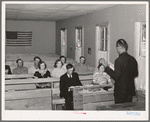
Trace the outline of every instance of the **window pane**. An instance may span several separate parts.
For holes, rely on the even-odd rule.
[[[100,36],[101,36],[100,39],[100,51],[107,51],[107,27],[101,27]]]
[[[78,33],[77,38],[77,47],[82,47],[82,29],[77,29],[77,35]]]

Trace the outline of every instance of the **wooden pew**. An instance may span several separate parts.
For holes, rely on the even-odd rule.
[[[5,75],[5,80],[16,79],[21,79],[32,78],[36,77],[32,74],[17,74],[19,75],[15,74],[11,74],[13,75]]]
[[[38,89],[34,90],[18,91],[5,92],[5,110],[52,110],[52,102],[51,93],[51,89]]]
[[[95,71],[90,71],[86,72],[76,72],[80,75],[78,76],[84,76],[93,75],[93,72]]]
[[[51,83],[51,86],[53,86],[54,83],[59,82],[60,79],[58,78],[44,78],[42,79],[17,79],[9,80],[5,80],[5,89],[6,103],[7,103],[5,107],[10,110],[13,109],[21,109],[19,110],[25,109],[31,109],[35,107],[32,107],[28,108],[28,106],[31,106],[27,104],[26,99],[31,99],[31,97],[29,98],[25,98],[27,97],[23,95],[25,94],[29,94],[33,92],[33,94],[35,94],[37,90],[38,91],[42,90],[45,91],[47,89],[35,89],[35,86],[33,89],[32,85],[35,85],[37,83]],[[56,101],[55,97],[57,93],[57,100],[59,100],[59,105],[60,103],[64,104],[64,99],[61,99],[59,96],[59,92],[60,94],[59,88],[52,88],[48,90],[53,90],[48,92],[51,92],[51,103],[56,104],[58,104],[58,101]],[[79,80],[80,79],[82,84],[88,84],[92,83],[92,76],[90,75],[88,76],[79,76]],[[18,101],[19,98],[13,97],[14,96],[22,96],[24,97],[20,98],[21,100],[22,101]],[[21,105],[16,108],[15,106],[17,103]],[[26,89],[25,90],[26,85],[30,88]],[[27,106],[27,108],[26,107],[21,108],[22,104],[23,106]],[[12,102],[12,103],[9,101],[16,101],[17,99],[17,102]],[[35,109],[39,109],[43,107],[37,108],[37,107]],[[33,96],[34,99],[34,95]],[[25,103],[24,101],[25,99]],[[40,104],[39,102],[38,104]],[[48,109],[50,109],[49,107]],[[32,87],[29,87],[30,86]],[[42,103],[42,100],[41,101]],[[51,107],[52,109],[52,106]]]
[[[65,104],[65,99],[64,98],[60,98],[60,92],[59,88],[52,88],[52,98],[53,110],[57,110],[57,105],[62,105],[62,110],[64,108]]]

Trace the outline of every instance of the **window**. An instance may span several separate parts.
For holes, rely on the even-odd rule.
[[[62,43],[63,46],[67,45],[65,43],[65,29],[61,29],[61,33]]]
[[[146,57],[146,25],[147,24],[143,23],[141,25],[141,35],[140,48],[140,56],[145,57]]]
[[[100,26],[100,32],[99,36],[100,34],[99,38],[100,40],[99,49],[101,51],[107,51],[107,43],[108,39],[107,36],[107,26]]]
[[[77,34],[77,38],[76,45],[78,48],[82,47],[82,27],[78,27],[76,28]]]
[[[20,31],[6,31],[6,46],[32,46],[32,31],[28,31],[24,32]]]

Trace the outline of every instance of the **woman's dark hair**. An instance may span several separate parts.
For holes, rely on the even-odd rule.
[[[22,59],[17,59],[16,62],[17,63],[20,61],[22,61],[22,67],[24,63]]]
[[[98,69],[104,64],[101,63],[99,63],[98,68]]]
[[[34,58],[34,62],[37,58],[38,59],[40,60],[39,63],[41,62],[41,58],[37,56],[35,56]]]
[[[66,57],[62,55],[62,57],[61,55],[59,59],[61,60],[61,58],[64,58],[65,60],[65,64],[66,62]]]
[[[80,59],[83,58],[84,58],[84,64],[86,62],[86,58],[83,56],[81,56]]]
[[[57,63],[60,62],[61,62],[62,66],[63,65],[62,61],[59,59],[57,59],[54,64],[54,68],[57,68]]]
[[[48,68],[47,67],[46,63],[43,61],[41,61],[38,66],[39,68],[40,69],[41,69],[40,65],[44,63],[45,67],[44,69]]]
[[[118,47],[118,45],[125,48],[126,52],[128,50],[128,46],[127,42],[123,39],[119,39],[116,43],[116,47]]]

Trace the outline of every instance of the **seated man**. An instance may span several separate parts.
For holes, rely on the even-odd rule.
[[[41,63],[41,58],[37,56],[35,57],[34,58],[34,66],[33,66],[30,68],[28,73],[32,73],[33,74],[37,71],[39,71],[39,63]]]
[[[66,65],[67,71],[67,73],[66,73],[60,77],[60,95],[61,99],[63,97],[65,98],[65,102],[66,110],[73,110],[73,95],[72,91],[69,90],[69,87],[74,86],[78,86],[82,85],[79,79],[78,74],[74,72],[74,68],[72,64],[68,64]]]
[[[16,60],[17,66],[14,70],[13,68],[13,74],[28,74],[28,71],[27,67],[23,67],[23,61],[20,59],[18,59]]]
[[[75,65],[75,69],[77,72],[81,72],[94,71],[94,68],[90,67],[85,64],[86,60],[87,59],[83,56],[81,56],[80,59],[80,63],[79,63]]]
[[[12,74],[11,70],[9,65],[5,65],[5,74]]]

